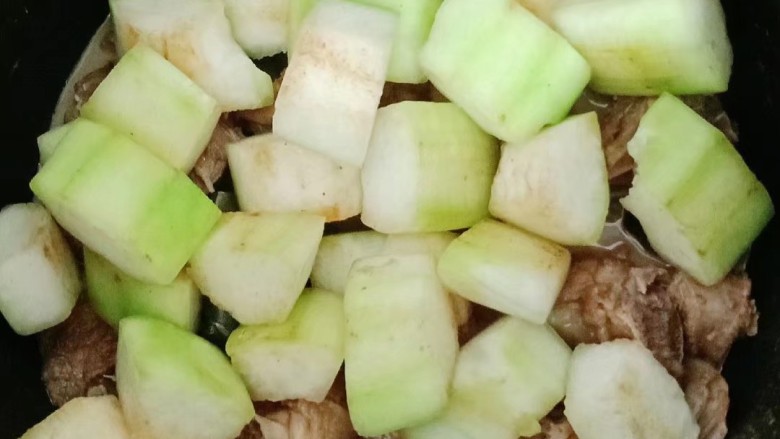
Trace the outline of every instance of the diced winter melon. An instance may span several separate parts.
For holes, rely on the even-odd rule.
[[[379,109],[368,153],[362,171],[363,197],[363,210],[361,218],[365,225],[384,233],[434,232],[466,228],[487,217],[491,185],[499,159],[499,150],[496,140],[484,132],[455,104],[405,101]]]
[[[86,397],[81,397],[70,400],[40,423],[28,430],[20,439],[130,439],[131,435],[125,423],[122,412],[116,397],[112,396]]]
[[[51,327],[63,321],[69,316],[81,290],[81,283],[72,253],[57,225],[45,208],[37,204],[30,203],[7,206],[0,211],[0,311],[14,331],[22,335],[28,335]]]
[[[462,349],[457,361],[452,386],[451,397],[446,410],[435,420],[427,424],[405,431],[405,439],[515,439],[519,436],[531,436],[541,431],[538,421],[563,399],[571,351],[564,341],[549,326],[532,324],[521,319],[505,317],[492,325],[466,344]]]
[[[602,93],[624,95],[655,95],[665,91],[676,94],[711,94],[725,91],[728,86],[732,62],[732,52],[726,29],[723,11],[719,0],[559,0],[552,14],[554,25],[583,55],[592,67],[593,75],[591,87]]]
[[[519,3],[526,9],[531,12],[548,25],[552,26],[552,14],[556,6],[561,0],[518,0]]]
[[[253,400],[265,400],[276,401],[298,399],[320,402],[324,400],[344,360],[345,321],[342,297],[335,293],[317,289],[310,289],[303,292],[286,321],[280,324],[242,326],[232,333],[225,347],[234,367],[244,379]]]
[[[704,285],[714,285],[727,274],[770,220],[775,211],[768,192],[746,165],[734,147],[720,130],[712,126],[676,97],[665,94],[654,103],[641,120],[636,134],[629,144],[628,151],[638,164],[630,194],[621,200],[624,207],[639,219],[651,245],[662,257],[681,268]]]
[[[122,272],[105,259],[90,250],[84,249],[84,265],[88,296],[95,310],[111,325],[116,326],[122,318],[135,315],[149,316],[170,322],[191,331],[197,327],[201,297],[192,280],[183,271],[170,285],[160,285],[152,284],[135,279]]]
[[[486,131],[505,141],[521,141],[535,134],[546,125],[558,122],[566,116],[590,79],[590,68],[582,56],[561,37],[515,0],[445,0],[438,12],[429,38],[421,53],[421,64],[433,84],[453,102],[459,105]]]
[[[346,387],[350,417],[357,432],[363,436],[374,436],[426,422],[436,416],[444,407],[448,398],[448,390],[458,349],[457,333],[447,295],[436,276],[434,259],[427,255],[381,256],[358,260],[352,267],[344,299],[347,331],[346,352]]]
[[[360,214],[362,194],[360,182],[360,169],[351,165],[339,164],[317,152],[300,147],[273,134],[266,134],[245,139],[228,147],[228,159],[234,186],[242,211],[253,212],[304,212],[323,216],[327,222],[343,220]]]
[[[160,284],[171,283],[192,254],[206,237],[220,216],[219,210],[186,175],[172,168],[143,147],[108,128],[87,120],[78,119],[60,143],[55,153],[40,170],[29,186],[63,227],[92,250],[102,255],[127,274],[145,281]]]
[[[419,55],[422,47],[427,39],[434,20],[435,15],[443,0],[352,0],[357,2],[390,10],[398,14],[398,28],[388,69],[387,80],[398,83],[423,83],[428,79],[420,66]]]
[[[545,130],[527,142],[504,145],[496,176],[493,183],[489,210],[495,217],[564,245],[591,245],[596,243],[602,234],[610,201],[610,196],[605,157],[602,148],[599,123],[595,112],[574,116],[557,125]]]
[[[452,291],[470,300],[509,315],[523,318],[538,324],[545,323],[566,278],[571,260],[570,253],[564,248],[546,240],[493,220],[484,220],[461,235],[448,246],[439,260],[438,273],[444,285]]]
[[[53,155],[56,148],[61,141],[69,131],[71,127],[71,123],[54,128],[39,136],[37,140],[39,151],[40,165],[44,164]]]
[[[286,71],[275,105],[272,132],[303,147],[322,153],[340,163],[360,167],[364,160],[384,83],[396,28],[396,16],[390,12],[341,0],[319,1],[303,24],[296,40],[294,54]]]
[[[255,412],[249,395],[243,383],[222,352],[206,341],[170,323],[146,317],[127,317],[120,322],[116,372],[117,389],[120,401],[129,426],[137,437],[176,439],[234,439],[254,416]]]
[[[116,30],[118,46],[123,53],[138,43],[143,43],[156,50],[218,101],[221,112],[259,108],[273,103],[274,94],[272,80],[269,75],[257,68],[233,38],[228,20],[221,0],[109,0],[110,7]]]
[[[362,258],[374,256],[387,255],[429,254],[437,260],[443,251],[457,235],[450,232],[407,234],[387,235],[373,231],[361,231],[332,235],[323,237],[315,261],[311,276],[312,284],[317,287],[339,293],[345,292],[350,269],[355,261]]]
[[[190,171],[210,140],[220,114],[216,101],[158,53],[143,45],[137,45],[125,54],[102,82],[81,109],[81,116],[105,125],[125,135],[151,151],[172,166],[185,172]]]
[[[288,20],[290,0],[224,0],[225,13],[230,22],[233,35],[240,46],[253,58],[258,59],[286,51],[288,34]]]
[[[309,214],[253,214],[236,212],[224,214],[213,233],[191,259],[189,273],[204,295],[208,296],[214,304],[227,311],[237,320],[245,325],[283,322],[288,316],[307,282],[324,229],[323,217]]]
[[[699,428],[677,382],[639,341],[618,340],[597,345],[578,345],[572,356],[564,404],[566,417],[580,439],[636,439],[645,438],[668,439],[697,439]]]

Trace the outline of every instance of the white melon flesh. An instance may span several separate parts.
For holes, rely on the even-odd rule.
[[[81,110],[81,116],[105,125],[129,137],[174,167],[185,172],[190,171],[210,140],[220,114],[216,101],[157,52],[143,45],[138,45],[126,53],[100,84]]]
[[[289,5],[291,0],[224,0],[225,13],[230,22],[233,35],[240,46],[253,58],[258,59],[286,51],[287,47]]]
[[[642,118],[635,136],[629,143],[628,149],[637,164],[633,185],[628,196],[621,200],[624,207],[637,217],[651,245],[664,259],[681,268],[702,284],[713,285],[727,275],[774,215],[774,209],[769,193],[747,166],[737,151],[721,131],[711,125],[676,97],[666,94],[656,101]]]
[[[60,142],[69,131],[72,125],[69,123],[52,129],[41,135],[37,138],[37,142],[39,150],[39,161],[42,166],[53,154]]]
[[[602,93],[622,95],[655,95],[665,92],[676,94],[711,94],[725,91],[728,87],[732,63],[732,52],[726,29],[724,15],[720,0],[558,0],[552,15],[553,24],[587,60],[593,69],[591,87]]]
[[[461,107],[486,131],[503,140],[513,142],[524,140],[535,134],[543,127],[564,119],[590,79],[590,67],[580,54],[560,36],[515,0],[445,0],[437,13],[429,38],[421,53],[420,61],[431,82],[449,99]]]
[[[345,370],[347,395],[350,417],[357,432],[363,436],[377,436],[425,422],[436,416],[447,403],[449,386],[458,349],[457,332],[446,292],[437,279],[433,257],[426,255],[383,256],[361,259],[352,266],[344,299],[347,331]]]
[[[170,322],[190,331],[196,329],[200,308],[201,297],[197,288],[187,274],[182,271],[170,285],[157,285],[135,279],[122,272],[112,264],[92,251],[84,249],[84,265],[88,296],[93,307],[110,325],[117,326],[122,318],[135,315],[149,316]]]
[[[287,38],[288,56],[292,56],[292,51],[295,45],[298,33],[302,24],[319,0],[289,0],[288,11],[288,21],[287,25],[288,33]]]
[[[573,352],[566,390],[565,413],[579,439],[698,439],[699,428],[685,399],[685,395],[675,380],[655,358],[652,353],[638,341],[617,340],[597,345],[579,345]]]
[[[225,349],[234,367],[244,379],[253,401],[277,401],[299,399],[320,402],[324,400],[338,373],[344,360],[345,323],[342,297],[335,293],[317,289],[310,289],[303,292],[286,321],[279,324],[241,326],[230,335]]]
[[[30,183],[31,189],[64,228],[92,250],[103,256],[125,273],[138,279],[157,284],[169,284],[174,280],[187,261],[208,234],[220,215],[219,210],[185,174],[172,168],[147,150],[126,137],[110,129],[84,119],[77,119],[60,143],[55,152]]]
[[[324,229],[323,217],[309,214],[254,214],[237,212],[224,214],[211,235],[190,261],[189,273],[200,289],[214,304],[227,311],[238,321],[246,325],[283,322],[288,316],[307,282]]]
[[[305,20],[295,42],[294,54],[286,71],[277,99],[273,121],[274,133],[301,146],[321,153],[340,163],[360,167],[364,160],[384,83],[396,28],[396,16],[388,11],[339,0],[319,1]]]
[[[466,344],[462,349],[457,361],[449,403],[444,412],[433,421],[404,432],[406,439],[515,439],[519,436],[532,436],[540,432],[539,420],[561,401],[564,395],[571,351],[564,341],[548,325],[536,325],[520,319],[505,317],[492,325]]]
[[[450,244],[440,258],[438,266],[438,274],[447,288],[469,300],[510,315],[523,318],[538,324],[545,323],[567,276],[571,258],[570,253],[564,248],[544,239],[493,220],[484,220],[461,235]]]
[[[137,438],[194,439],[234,439],[253,418],[255,413],[250,397],[241,379],[231,366],[227,358],[217,347],[187,331],[167,322],[146,317],[129,317],[120,321],[116,371],[117,391],[128,424]]]
[[[398,29],[394,43],[387,76],[388,81],[398,83],[422,83],[428,80],[420,65],[419,58],[420,51],[428,36],[436,13],[443,0],[356,0],[357,2],[390,10],[398,14]]]
[[[22,435],[20,439],[130,439],[131,435],[126,424],[118,401],[115,396],[100,396],[98,397],[79,397],[69,401],[46,418]]]
[[[119,48],[123,53],[139,43],[146,44],[161,54],[214,98],[223,112],[264,107],[272,103],[274,96],[272,81],[269,75],[257,68],[234,39],[221,0],[109,0]]]
[[[273,134],[268,134],[248,138],[228,146],[228,159],[235,190],[242,212],[301,212],[322,215],[327,222],[347,219],[360,214],[362,194],[359,168],[350,165],[340,164],[317,152],[300,147]]]
[[[605,157],[602,149],[599,123],[595,113],[574,116],[557,125],[543,131],[529,141],[504,145],[496,176],[493,183],[490,204],[490,213],[495,217],[551,240],[566,245],[591,245],[596,243],[602,234],[610,201],[610,196]]]
[[[30,203],[7,206],[0,211],[0,311],[15,332],[22,335],[27,335],[44,330],[66,320],[76,302],[81,289],[81,283],[72,252],[54,220],[44,207]]]
[[[371,228],[384,233],[436,232],[466,228],[487,217],[491,186],[499,158],[497,141],[483,131],[455,104],[406,101],[379,109],[368,153],[362,171],[363,197],[362,221]]]

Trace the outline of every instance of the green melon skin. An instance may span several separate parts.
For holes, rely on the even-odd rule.
[[[77,119],[54,153],[29,184],[32,190],[50,211],[59,224],[88,247],[131,276],[147,282],[165,285],[172,282],[190,257],[209,233],[221,214],[219,210],[185,174],[172,168],[147,150],[126,137],[106,127],[84,119]]]
[[[439,103],[406,101],[381,108],[378,112],[369,148],[362,171],[363,201],[362,222],[375,230],[388,234],[426,232],[441,232],[469,227],[487,216],[492,182],[499,161],[499,148],[496,140],[481,129],[462,110],[452,103]]]
[[[505,141],[512,142],[522,141],[537,133],[544,126],[563,120],[590,80],[590,67],[583,57],[563,38],[515,0],[445,0],[438,11],[428,40],[421,52],[420,61],[424,71],[435,86],[453,102],[463,108],[485,131]]]
[[[534,435],[540,432],[539,420],[563,399],[571,354],[571,350],[561,338],[548,325],[537,325],[517,318],[503,317],[463,346],[457,362],[448,405],[445,411],[433,421],[404,431],[404,439],[512,439]]]
[[[254,407],[241,379],[231,366],[227,358],[219,349],[193,334],[170,323],[147,317],[127,317],[120,322],[116,374],[118,396],[128,424],[137,437],[177,439],[234,439],[255,415]]]
[[[722,132],[707,122],[676,97],[665,93],[650,108],[641,120],[638,130],[628,147],[629,152],[637,163],[636,174],[629,195],[621,200],[624,207],[638,218],[652,247],[666,260],[682,269],[704,285],[712,285],[720,281],[733,267],[768,223],[774,214],[774,208],[768,192],[746,165],[739,154]]]
[[[254,401],[275,401],[302,399],[317,402],[323,401],[332,386],[344,360],[345,321],[342,295],[319,289],[306,289],[301,295],[287,319],[279,324],[241,326],[230,335],[226,346],[226,350],[234,367],[244,379]]]
[[[122,272],[101,256],[85,248],[84,253],[84,266],[88,298],[95,309],[111,326],[117,326],[122,318],[137,315],[153,317],[167,321],[185,329],[192,331],[197,327],[201,301],[201,296],[194,283],[184,271],[169,285],[157,285],[135,279]]]
[[[362,259],[353,264],[344,298],[347,332],[345,370],[347,397],[350,416],[355,430],[362,436],[377,436],[430,421],[443,410],[448,400],[448,390],[458,350],[457,331],[448,295],[436,277],[434,259],[428,255],[380,256]]]
[[[555,28],[577,48],[591,66],[593,74],[590,86],[601,93],[620,95],[657,95],[664,92],[680,95],[721,93],[727,90],[731,71],[733,56],[726,29],[724,14],[719,0],[635,0],[631,1],[613,0],[560,0],[555,5],[551,14]]]

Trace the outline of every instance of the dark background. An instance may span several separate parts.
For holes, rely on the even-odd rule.
[[[0,0],[0,164],[0,205],[27,201],[32,197],[27,185],[35,170],[37,161],[36,137],[46,130],[58,96],[68,75],[91,36],[108,13],[106,0]],[[780,173],[778,156],[780,123],[780,0],[725,0],[729,30],[735,50],[735,65],[731,88],[724,98],[726,108],[739,127],[741,142],[739,146],[748,163],[769,189],[776,203],[780,205]],[[780,439],[780,232],[776,218],[755,245],[749,268],[754,284],[754,292],[761,314],[759,336],[736,343],[724,372],[731,387],[732,405],[729,420],[732,439]],[[15,336],[4,322],[0,319],[0,438],[15,438],[47,415],[52,410],[40,381],[40,361],[35,339]]]

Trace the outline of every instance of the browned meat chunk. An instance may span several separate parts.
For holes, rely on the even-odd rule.
[[[43,380],[52,402],[57,406],[61,406],[68,401],[79,396],[95,396],[114,392],[114,382],[112,378],[115,362],[117,338],[116,331],[99,317],[87,303],[79,303],[72,312],[69,318],[59,325],[44,332],[40,339],[43,362]]]
[[[357,438],[357,434],[353,430],[347,409],[333,401],[327,399],[319,404],[303,400],[285,401],[279,410],[258,416],[257,421],[260,425],[264,439],[308,439],[312,438],[325,439],[348,439]]]
[[[746,335],[751,336],[757,334],[757,322],[758,316],[754,302],[750,297],[751,281],[745,276],[731,275],[715,286],[709,287],[702,286],[685,274],[679,272],[673,278],[669,288],[670,295],[680,310],[684,327],[686,356],[707,360],[718,368],[722,365],[735,339]]]
[[[106,77],[113,67],[113,64],[108,64],[87,74],[74,85],[74,103],[69,107],[64,116],[65,123],[71,121],[79,117],[82,106],[92,95],[97,88]]]
[[[253,135],[268,133],[272,132],[272,123],[275,110],[275,106],[272,105],[258,109],[237,111],[229,114],[235,123],[243,129],[246,134]],[[274,80],[273,84],[275,96],[278,94],[284,75],[284,71],[280,76]]]
[[[729,404],[728,384],[715,367],[704,361],[695,359],[687,361],[685,365],[684,386],[685,397],[700,427],[699,439],[723,439],[727,432],[726,420]]]
[[[211,193],[215,192],[214,185],[223,174],[227,166],[227,146],[242,139],[243,137],[241,129],[232,122],[230,118],[223,115],[214,130],[211,138],[204,151],[198,159],[193,169],[190,174],[191,179],[206,193]]]
[[[666,292],[669,274],[666,269],[653,266],[641,266],[617,255],[574,254],[572,265],[566,282],[550,316],[549,322],[571,346],[581,343],[596,343],[622,338],[639,340],[648,347],[673,376],[678,377],[682,375],[683,343],[683,329],[681,320],[673,302]]]

